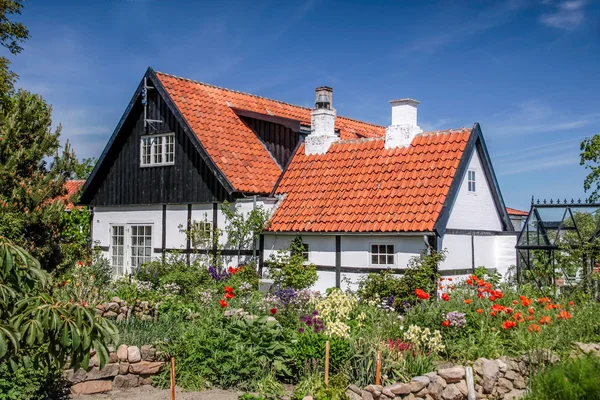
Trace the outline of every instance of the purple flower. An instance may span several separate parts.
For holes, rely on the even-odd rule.
[[[391,307],[393,306],[395,297],[392,295],[388,298],[387,303],[387,304],[390,308]]]
[[[304,328],[300,327],[299,329],[298,327],[298,332],[301,333],[305,332],[304,331]]]
[[[217,282],[224,280],[224,281],[228,280],[230,276],[228,272],[225,270],[219,271],[216,267],[212,266],[209,266],[208,271],[212,278]]]
[[[315,310],[311,313],[313,316],[317,316],[319,314],[317,310]]]

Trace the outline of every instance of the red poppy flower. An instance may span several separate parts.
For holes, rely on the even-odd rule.
[[[512,303],[513,305],[517,305],[519,302],[517,300],[513,300]]]
[[[448,327],[450,325],[450,321],[448,320],[444,320],[442,323],[442,324],[444,327]]]
[[[415,291],[416,296],[420,299],[425,300],[429,299],[430,295],[424,291],[418,288]]]
[[[544,307],[545,310],[556,309],[558,305],[554,304],[551,303],[549,304]]]
[[[529,307],[528,309],[528,313],[531,315],[533,315],[535,311],[533,307]]]
[[[270,311],[271,314],[274,315],[277,313],[277,309],[275,308],[271,308]]]
[[[544,316],[538,320],[538,323],[541,324],[545,324],[547,325],[551,323],[551,318],[548,316]]]
[[[485,311],[484,310],[480,308],[476,310],[477,313],[481,314]]]
[[[466,281],[467,285],[471,286],[473,285],[473,281],[471,279],[467,279]]]
[[[496,296],[492,295],[489,297],[489,300],[493,302],[497,300]]]
[[[453,279],[454,278],[450,277],[446,279],[449,281],[452,281]]]
[[[530,303],[531,305],[532,300],[524,296],[520,296],[521,304],[525,307],[529,307]]]
[[[516,323],[513,321],[507,320],[502,324],[502,328],[506,329],[507,330],[512,328],[516,326]]]
[[[439,288],[439,290],[443,290],[443,285],[440,285]]]
[[[499,304],[495,304],[492,306],[492,310],[497,312],[502,311],[506,308],[505,307]]]
[[[496,316],[496,311],[493,311],[489,314],[494,317]]]
[[[226,286],[224,288],[224,292],[227,293],[233,293],[233,289],[234,290],[232,287]]]
[[[505,313],[507,314],[511,314],[513,311],[514,310],[510,307],[506,307],[504,310]]]
[[[482,279],[481,279],[477,281],[477,285],[480,286],[485,286],[486,282]]]
[[[541,304],[549,302],[551,302],[551,300],[547,297],[543,297],[545,298],[539,298],[538,297],[537,302]]]
[[[232,275],[234,275],[238,272],[239,268],[235,268],[231,266],[228,268],[228,272]]]
[[[529,324],[528,331],[530,332],[534,332],[539,333],[541,328],[540,327],[539,325],[535,324],[531,324],[530,326]]]
[[[472,303],[472,299],[465,299],[464,302],[466,304],[470,304]]]
[[[562,310],[557,317],[559,319],[571,319],[572,317],[572,315],[568,312],[564,310]]]
[[[224,308],[228,306],[228,303],[223,299],[221,299],[220,301],[220,305],[223,309]]]
[[[232,293],[225,293],[224,296],[225,298],[230,299],[234,298],[234,294]]]
[[[572,301],[571,301],[567,304],[569,304],[569,306],[573,307],[575,303]]]
[[[532,321],[531,320],[535,319],[534,318],[534,316],[530,315],[525,319]]]
[[[447,293],[443,293],[441,297],[443,299],[441,300],[448,301],[450,300],[450,296]]]

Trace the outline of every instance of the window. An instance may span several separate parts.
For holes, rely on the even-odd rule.
[[[394,245],[386,244],[371,244],[371,265],[395,265],[395,256]]]
[[[151,261],[152,247],[152,225],[130,225],[130,246],[131,272],[133,272],[141,265],[147,262]]]
[[[111,226],[111,244],[110,248],[111,260],[111,264],[114,274],[118,276],[123,274],[124,260],[124,253],[125,247],[124,238],[125,240],[124,232],[124,228],[123,224],[118,226]]]
[[[476,184],[475,177],[476,179],[475,170],[468,170],[468,191],[471,192],[475,192],[476,190]]]
[[[153,166],[170,165],[174,164],[175,141],[174,134],[169,134],[155,135],[142,137],[141,142],[141,149],[140,166]]]
[[[304,260],[305,261],[309,261],[309,244],[305,243],[302,243],[302,253],[301,253]]]
[[[192,226],[192,232],[190,233],[192,245],[192,247],[197,248],[202,248],[210,246],[212,241],[212,223],[207,221],[193,221]]]

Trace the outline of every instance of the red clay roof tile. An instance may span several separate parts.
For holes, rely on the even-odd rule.
[[[409,148],[384,149],[384,138],[339,141],[332,144],[326,154],[306,156],[304,152],[304,144],[300,147],[275,193],[286,195],[272,217],[267,230],[273,232],[291,231],[306,232],[420,232],[433,230],[471,133],[471,129],[463,129],[424,133],[416,137]],[[308,200],[312,206],[306,207],[300,204]]]

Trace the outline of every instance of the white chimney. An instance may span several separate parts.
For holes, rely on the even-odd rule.
[[[332,108],[332,89],[329,87],[318,87],[316,90],[316,100],[315,107],[311,112],[311,132],[305,139],[305,155],[318,154],[322,154],[326,153],[331,144],[339,138],[335,133],[336,110]]]
[[[419,101],[408,98],[391,101],[392,107],[392,124],[386,129],[385,148],[408,147],[411,143],[413,138],[423,130],[417,124],[417,108]]]

